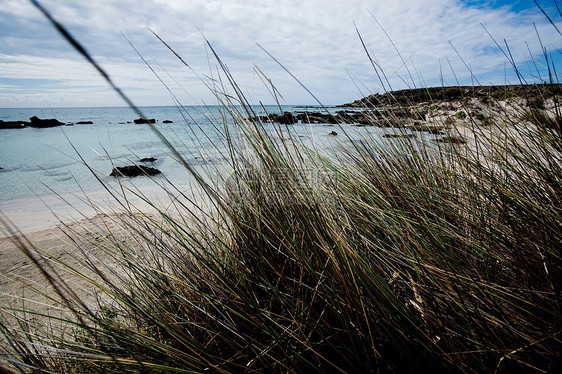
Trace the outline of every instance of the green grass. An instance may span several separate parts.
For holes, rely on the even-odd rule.
[[[122,220],[137,240],[125,244],[110,235],[106,244],[121,265],[124,274],[117,278],[102,268],[94,269],[102,280],[97,287],[113,302],[90,311],[62,291],[73,313],[74,335],[39,334],[23,320],[19,326],[2,325],[3,332],[14,345],[7,352],[13,360],[48,370],[86,372],[126,371],[311,372],[417,372],[431,369],[438,372],[551,371],[560,361],[560,254],[562,238],[562,140],[551,126],[518,128],[515,136],[506,131],[486,139],[486,153],[497,155],[493,161],[471,149],[437,148],[433,145],[405,140],[383,148],[371,139],[354,143],[331,158],[306,148],[295,136],[285,143],[273,140],[259,124],[230,106],[231,120],[249,147],[243,152],[232,144],[229,176],[215,192],[218,209],[198,224],[189,224],[185,217],[199,214],[180,206],[175,215],[162,212],[160,219],[133,211],[135,220]],[[25,354],[37,344],[57,347],[46,355]]]
[[[154,216],[129,208],[115,218],[131,234],[126,241],[113,232],[105,232],[103,243],[96,246],[110,254],[118,269],[91,261],[90,272],[80,272],[101,294],[97,309],[80,301],[59,282],[52,269],[37,261],[59,296],[59,303],[72,313],[60,318],[37,315],[48,324],[35,324],[16,303],[1,308],[0,330],[4,337],[2,356],[11,369],[20,371],[85,372],[280,372],[358,373],[373,372],[553,372],[560,364],[562,316],[560,306],[562,231],[562,143],[558,105],[551,112],[534,104],[533,112],[517,119],[497,114],[490,123],[492,134],[473,124],[470,133],[473,143],[462,148],[409,139],[384,143],[372,138],[355,141],[330,156],[306,147],[288,127],[279,125],[276,129],[287,141],[277,141],[254,116],[234,82],[231,93],[219,92],[216,99],[224,106],[224,135],[228,142],[227,174],[213,187],[198,179],[211,207],[176,204],[174,213],[162,210]],[[32,257],[40,255],[32,244],[22,241],[19,246]],[[383,125],[388,119],[375,117],[372,125]],[[225,81],[234,81],[225,68]],[[89,244],[87,237],[69,232]],[[244,139],[244,148],[234,139]]]

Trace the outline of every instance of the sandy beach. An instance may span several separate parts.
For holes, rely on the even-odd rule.
[[[116,216],[110,212],[116,207],[106,202],[104,211],[97,205],[91,205],[75,196],[65,196],[66,203],[56,196],[51,197],[9,201],[1,204],[1,211],[9,226],[0,228],[0,267],[3,271],[0,277],[0,290],[8,302],[20,302],[25,299],[28,306],[35,304],[34,310],[41,312],[51,312],[56,303],[48,300],[48,295],[54,295],[44,276],[22,248],[22,243],[41,252],[41,256],[36,252],[36,257],[47,258],[50,265],[57,269],[63,280],[73,285],[79,296],[93,302],[92,286],[81,277],[68,271],[60,272],[61,266],[56,263],[60,261],[71,267],[85,270],[86,253],[104,261],[107,257],[107,252],[103,250],[101,239],[104,231],[122,232]]]
[[[69,313],[60,303],[53,287],[31,258],[22,249],[22,244],[29,248],[38,262],[47,266],[52,274],[56,274],[58,287],[64,287],[64,283],[71,285],[75,295],[96,311],[98,303],[99,294],[88,280],[61,265],[63,263],[70,268],[75,269],[96,280],[96,276],[87,266],[88,261],[97,261],[110,266],[114,263],[105,247],[103,229],[109,229],[116,234],[125,236],[116,216],[101,214],[72,223],[60,224],[36,231],[23,233],[13,237],[0,237],[0,267],[3,271],[0,277],[0,289],[4,305],[16,308],[25,306],[29,313],[26,318],[31,321],[41,319],[36,313],[62,317],[68,317]],[[47,325],[51,328],[55,327],[52,320]]]
[[[115,200],[111,200],[107,195],[100,193],[89,197],[90,201],[74,196],[65,196],[64,201],[55,196],[41,199],[35,198],[1,203],[3,219],[10,224],[0,229],[0,292],[4,299],[3,304],[17,306],[24,302],[26,309],[41,313],[56,315],[68,313],[54,300],[58,300],[53,289],[31,258],[25,253],[24,246],[31,249],[34,257],[54,271],[62,282],[71,286],[77,297],[97,311],[99,293],[94,285],[82,275],[86,275],[94,279],[100,279],[91,269],[93,264],[101,269],[114,269],[119,266],[118,261],[114,256],[115,249],[112,244],[117,239],[122,242],[135,243],[130,229],[125,228],[125,224],[136,224],[130,218],[133,211],[136,216],[148,217],[157,221],[158,214],[138,197],[127,196],[132,211],[128,212]],[[171,214],[175,214],[171,196],[167,197],[162,189],[153,189],[144,192]],[[197,196],[196,200],[202,203],[204,197],[190,189],[190,197]]]

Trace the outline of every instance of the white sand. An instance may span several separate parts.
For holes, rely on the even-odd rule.
[[[115,200],[111,200],[105,193],[90,197],[97,207],[74,196],[65,196],[66,203],[55,197],[42,200],[36,198],[0,203],[3,217],[13,224],[10,231],[0,223],[0,309],[13,305],[20,305],[23,301],[27,310],[63,316],[69,314],[54,301],[48,298],[56,295],[43,274],[23,250],[20,241],[32,243],[31,247],[43,252],[42,263],[53,267],[65,282],[72,287],[77,296],[95,310],[99,293],[94,286],[82,277],[66,270],[57,262],[60,261],[71,267],[90,275],[95,279],[96,275],[86,265],[87,258],[96,262],[100,268],[109,267],[115,269],[119,266],[112,255],[111,242],[118,241],[134,242],[131,232],[123,227],[121,218],[128,216]],[[151,199],[159,202],[159,207],[173,212],[172,200],[161,188],[146,192]],[[154,218],[158,217],[154,210],[137,198],[130,197],[129,203],[133,205],[132,212],[142,212]],[[205,199],[190,190],[186,190],[186,194],[199,203],[203,203]],[[110,232],[117,237],[105,242]]]

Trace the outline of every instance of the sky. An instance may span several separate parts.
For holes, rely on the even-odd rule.
[[[216,92],[233,93],[216,55],[226,67],[249,102],[253,104],[318,104],[331,105],[347,103],[372,93],[426,86],[519,83],[519,78],[505,54],[510,55],[526,83],[535,83],[548,79],[542,45],[554,62],[561,60],[562,36],[532,0],[147,0],[40,0],[41,4],[78,40],[136,105],[174,105],[176,100],[185,105],[217,104]],[[93,68],[60,35],[41,13],[28,0],[0,0],[0,108],[119,106],[126,105]],[[561,31],[562,19],[554,0],[537,0]],[[153,33],[161,37],[188,65],[183,64]]]

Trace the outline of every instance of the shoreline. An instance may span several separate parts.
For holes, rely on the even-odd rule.
[[[105,189],[95,192],[89,191],[87,195],[72,193],[57,195],[35,196],[4,201],[0,201],[0,217],[8,223],[9,227],[14,233],[26,235],[49,229],[55,229],[59,226],[93,218],[100,214],[109,215],[126,211],[122,204],[128,204],[134,213],[154,213],[158,208],[166,211],[170,209],[172,201],[178,199],[179,192],[158,185],[142,188],[142,192],[156,207],[151,206],[125,186],[126,196],[117,190],[112,190],[116,197],[112,197]],[[175,187],[195,200],[201,201],[206,198],[195,187],[188,185],[176,185]],[[0,239],[6,238],[13,235],[0,223]]]
[[[102,280],[92,271],[91,263],[107,268],[113,268],[117,266],[112,256],[111,248],[106,242],[109,229],[114,236],[131,241],[131,233],[124,229],[118,216],[100,213],[91,217],[60,224],[44,229],[19,234],[15,237],[0,237],[0,267],[2,271],[0,278],[0,286],[4,300],[15,307],[24,303],[27,311],[31,313],[48,314],[62,318],[71,318],[70,314],[59,301],[59,297],[42,273],[21,247],[19,243],[24,243],[39,263],[51,269],[52,274],[56,274],[60,287],[61,281],[68,285],[72,285],[73,293],[95,311],[99,307],[100,299],[99,291],[93,282]],[[57,323],[50,319],[50,328],[57,328]],[[41,319],[31,314],[29,318],[39,320]],[[72,269],[81,272],[76,274]],[[103,302],[111,302],[104,298]]]
[[[88,197],[90,204],[75,196],[73,201],[66,195],[66,203],[56,197],[13,200],[7,203],[0,203],[2,220],[9,219],[10,231],[0,221],[0,267],[3,271],[0,277],[0,289],[4,299],[17,306],[24,299],[27,311],[68,317],[67,311],[57,301],[58,297],[41,272],[21,247],[21,243],[30,249],[39,262],[52,269],[61,282],[72,286],[76,295],[91,308],[95,309],[99,307],[99,290],[85,275],[95,281],[100,281],[99,276],[92,269],[92,264],[107,269],[119,270],[111,240],[116,240],[126,245],[137,246],[137,239],[133,227],[144,222],[150,225],[165,225],[165,220],[156,209],[160,209],[168,215],[182,215],[181,221],[187,223],[196,221],[189,213],[176,210],[177,206],[173,200],[179,198],[167,195],[167,203],[162,197],[164,189],[154,188],[149,191],[142,191],[157,204],[152,208],[138,197],[128,194],[127,199],[130,205],[129,212],[114,199],[104,198],[103,193]],[[209,212],[205,197],[192,188],[190,197]],[[192,202],[181,198],[181,204],[193,214],[199,214],[198,219],[204,218],[202,213],[194,210]],[[83,274],[76,273],[71,269],[77,269]]]
[[[450,143],[471,148],[475,146],[472,134],[474,127],[488,134],[506,131],[495,127],[488,119],[498,117],[519,121],[526,111],[532,109],[524,100],[511,97],[492,106],[478,99],[450,100],[440,100],[435,104],[425,102],[411,105],[407,108],[401,107],[386,106],[383,113],[364,107],[358,112],[341,111],[331,115],[312,112],[307,114],[286,112],[282,115],[273,114],[259,118],[264,121],[292,124],[298,121],[305,123],[344,123],[351,128],[364,126],[366,121],[369,127],[377,127],[388,130],[380,136],[384,138],[421,138],[422,133],[428,134],[430,140],[436,143]],[[0,216],[4,216],[15,232],[26,234],[54,227],[62,223],[67,223],[86,218],[90,218],[101,212],[119,207],[118,202],[100,187],[100,191],[87,190],[87,195],[68,192],[60,196],[52,194],[19,198],[6,201],[0,200]],[[143,186],[142,191],[157,200],[163,191],[161,185]],[[551,99],[543,103],[545,113],[551,112],[554,104]],[[375,119],[384,115],[389,116],[377,126],[372,124]],[[12,235],[0,227],[0,239]],[[135,205],[141,201],[129,192],[128,197],[136,200]],[[123,198],[117,187],[112,186],[117,195]],[[413,94],[417,94],[419,90],[409,90]],[[183,189],[191,189],[191,187],[179,185]],[[329,135],[338,135],[334,131]]]

